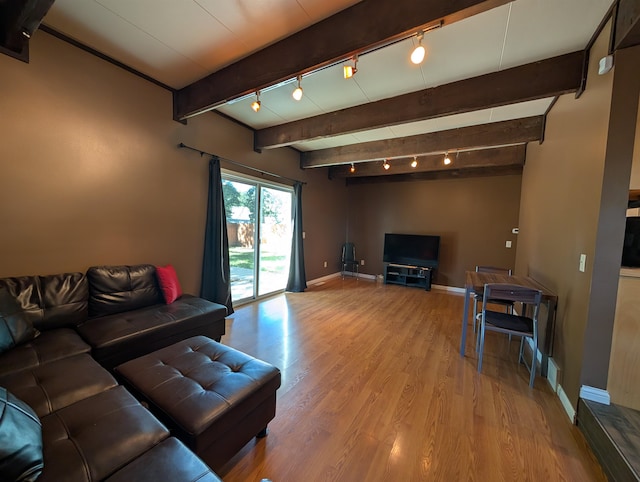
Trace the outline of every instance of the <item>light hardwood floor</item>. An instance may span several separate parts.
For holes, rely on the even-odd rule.
[[[267,438],[252,441],[218,473],[227,482],[259,481],[267,477],[275,482],[324,481],[601,481],[607,480],[578,428],[572,425],[546,380],[538,377],[533,389],[529,389],[527,368],[517,364],[518,342],[496,334],[488,334],[482,375],[477,373],[474,341],[471,335],[465,359],[458,354],[463,296],[435,290],[428,292],[415,288],[377,284],[371,281],[335,278],[319,286],[312,286],[304,293],[289,293],[240,307],[227,321],[227,333],[221,342],[278,366],[282,372],[282,387],[278,390],[277,413]]]

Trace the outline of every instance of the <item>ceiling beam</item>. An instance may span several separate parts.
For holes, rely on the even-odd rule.
[[[350,172],[351,165],[333,166],[329,168],[329,178],[349,178],[379,176],[386,176],[402,174],[412,174],[424,172],[443,171],[487,167],[514,165],[524,166],[526,147],[524,143],[520,145],[450,153],[451,165],[443,165],[443,154],[431,154],[423,156],[416,156],[417,164],[416,168],[410,167],[414,157],[397,159],[389,161],[391,167],[387,170],[383,169],[381,162],[367,162],[354,164],[355,172]]]
[[[616,50],[633,46],[640,44],[640,0],[620,0],[617,9],[614,45]]]
[[[0,53],[4,53],[11,56],[28,63],[29,61],[29,40],[38,28],[43,18],[47,13],[55,0],[32,0],[28,1],[20,0],[0,0]]]
[[[492,146],[502,146],[542,140],[543,135],[544,115],[478,125],[400,138],[375,141],[305,152],[301,152],[301,168],[325,167],[335,165],[421,155],[456,150],[484,148]]]
[[[584,59],[584,51],[577,51],[572,53],[488,74],[345,109],[258,130],[254,133],[254,148],[258,150],[285,146],[300,142],[329,137],[371,129],[418,121],[532,100],[556,96],[577,91],[581,84]]]
[[[181,120],[210,110],[228,101],[334,63],[376,47],[410,35],[421,29],[441,21],[446,25],[507,3],[510,0],[393,0],[364,0],[356,4],[244,58],[179,90],[174,93],[174,120]]]
[[[434,180],[456,179],[480,177],[491,177],[507,175],[521,175],[523,170],[523,165],[506,165],[504,166],[494,166],[471,168],[456,169],[413,173],[398,174],[387,176],[377,176],[346,178],[346,184],[349,185],[380,183],[417,181]]]

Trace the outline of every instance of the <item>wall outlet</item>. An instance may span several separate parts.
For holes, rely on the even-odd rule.
[[[508,240],[505,244],[506,248],[511,248],[512,246],[512,241]]]
[[[325,260],[323,264],[324,268],[327,268],[328,266],[328,262],[326,261]]]
[[[586,270],[586,254],[581,254],[580,256],[579,267],[579,271],[581,272],[585,272]]]
[[[363,267],[365,265],[365,261],[363,258],[360,263]]]

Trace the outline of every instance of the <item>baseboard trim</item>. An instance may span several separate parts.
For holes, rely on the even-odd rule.
[[[610,405],[610,395],[607,390],[605,390],[589,386],[583,385],[580,389],[580,397],[584,399],[606,405]]]
[[[331,279],[341,276],[341,272],[337,272],[322,277],[307,281],[308,286],[309,285],[314,285],[323,283]]]
[[[453,293],[464,294],[466,289],[462,288],[443,285],[432,284],[431,287],[432,289],[445,291]],[[323,283],[331,279],[342,276],[344,272],[338,272],[308,281],[307,282],[308,285],[314,285]],[[378,276],[374,275],[361,273],[357,275],[358,279],[364,279],[369,280],[376,281],[377,277]],[[345,271],[344,276],[356,277],[357,274],[353,272]]]
[[[465,289],[464,288],[454,287],[443,285],[432,284],[431,287],[432,289],[441,290],[449,292],[451,292],[463,294],[465,293]]]
[[[576,411],[561,385],[558,385],[557,394],[560,401],[572,424],[575,424],[576,420]]]

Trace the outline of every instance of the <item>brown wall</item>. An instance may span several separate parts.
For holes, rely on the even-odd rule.
[[[626,213],[628,204],[628,191],[631,175],[640,89],[638,74],[640,70],[640,46],[617,51],[612,91],[612,96],[607,136],[607,142],[596,246],[584,352],[590,354],[583,359],[581,384],[606,390],[620,269],[621,256],[624,238]]]
[[[361,272],[372,274],[383,274],[383,248],[385,232],[441,235],[440,264],[434,280],[436,284],[459,287],[464,287],[464,272],[480,265],[514,267],[518,236],[511,234],[511,229],[518,226],[518,220],[521,179],[520,175],[431,181],[380,183],[349,186],[349,205],[348,238],[356,244],[358,258],[364,258],[366,263]],[[512,248],[505,248],[506,240],[513,240]]]
[[[558,294],[558,304],[553,357],[562,371],[560,382],[570,401],[577,406],[583,357],[583,346],[589,305],[592,273],[600,208],[613,73],[602,76],[597,75],[597,62],[606,54],[610,26],[600,36],[591,52],[587,88],[578,100],[572,95],[561,96],[548,116],[544,143],[540,145],[533,143],[528,144],[526,165],[523,173],[519,241],[516,266],[516,273],[532,276]],[[580,253],[587,254],[587,270],[583,273],[578,270]]]
[[[0,238],[0,277],[82,270],[95,264],[174,263],[185,290],[193,293],[199,290],[207,192],[208,158],[176,147],[179,141],[230,159],[307,182],[303,190],[307,279],[328,275],[321,262],[334,254],[344,238],[346,188],[342,182],[327,180],[326,170],[300,171],[298,154],[290,148],[254,153],[252,131],[212,113],[189,120],[186,126],[173,121],[171,93],[40,31],[31,40],[31,60],[29,65],[0,54],[0,224],[2,231]]]

